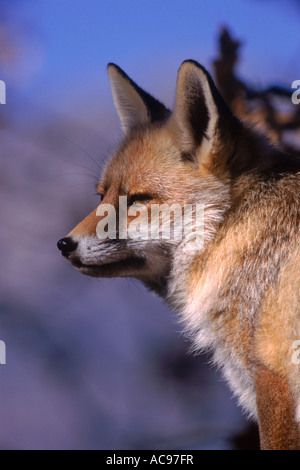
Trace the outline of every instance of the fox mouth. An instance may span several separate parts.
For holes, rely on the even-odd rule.
[[[72,265],[76,268],[82,273],[90,276],[97,277],[112,277],[116,276],[116,272],[125,271],[129,273],[132,270],[140,269],[145,266],[146,261],[144,258],[136,256],[131,256],[117,261],[107,262],[95,265],[90,265],[82,263],[78,258],[70,259]]]

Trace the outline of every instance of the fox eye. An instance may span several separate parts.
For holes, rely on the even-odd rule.
[[[137,206],[143,206],[150,202],[150,200],[145,200],[141,201],[134,201],[130,204],[132,205]]]
[[[103,201],[104,195],[100,193],[98,193],[98,194],[100,198],[100,203]]]
[[[147,204],[153,199],[150,195],[146,194],[140,194],[136,195],[132,195],[129,199],[128,204],[130,207],[131,205],[138,206],[142,206]]]

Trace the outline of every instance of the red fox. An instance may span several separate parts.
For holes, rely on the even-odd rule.
[[[182,63],[178,73],[175,107],[172,112],[136,84],[117,65],[109,64],[108,69],[114,101],[119,115],[124,136],[121,145],[108,161],[97,187],[101,200],[99,206],[58,243],[58,247],[75,268],[86,275],[100,277],[134,277],[159,294],[178,314],[197,351],[210,349],[216,364],[222,368],[226,380],[248,414],[258,422],[262,449],[300,449],[300,360],[296,360],[295,349],[300,343],[300,159],[284,154],[256,129],[238,119],[228,107],[206,69],[191,59]],[[200,205],[203,209],[201,224],[203,228],[202,243],[191,245],[190,237],[146,237],[142,238],[121,236],[119,207],[125,197],[125,228],[132,224],[142,210],[146,215],[140,225],[151,220],[153,205]],[[110,206],[116,218],[112,231],[115,236],[99,237],[98,228],[110,225],[105,213]]]

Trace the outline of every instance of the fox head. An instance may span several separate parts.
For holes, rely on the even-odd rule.
[[[203,206],[204,236],[200,250],[209,242],[229,205],[230,193],[230,179],[247,165],[244,154],[242,158],[236,158],[240,144],[238,137],[243,133],[244,126],[232,113],[225,103],[208,72],[194,60],[184,61],[179,70],[174,111],[170,112],[164,105],[136,85],[118,66],[109,63],[108,70],[114,102],[120,118],[124,138],[119,147],[109,159],[97,187],[101,200],[100,205],[71,231],[67,236],[58,242],[58,247],[64,256],[83,274],[98,277],[134,277],[159,292],[163,292],[176,256],[188,256],[188,237],[181,238],[161,236],[140,238],[136,237],[121,237],[120,212],[120,201],[127,201],[121,210],[126,217],[125,228],[134,222],[140,213],[144,213],[144,222],[151,223],[153,205],[166,205],[170,207],[174,204],[181,207],[198,204]],[[109,207],[114,218],[113,227],[114,237],[99,237],[99,228],[107,227]]]

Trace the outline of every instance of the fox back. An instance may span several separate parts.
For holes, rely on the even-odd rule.
[[[117,65],[109,64],[108,69],[115,104],[121,120],[123,140],[107,163],[97,188],[102,203],[57,244],[64,255],[83,274],[99,277],[134,277],[156,292],[177,311],[196,351],[210,350],[217,365],[221,367],[231,388],[248,414],[258,421],[262,449],[295,449],[300,447],[300,362],[296,349],[300,344],[300,230],[300,159],[284,154],[272,145],[264,135],[232,114],[207,71],[195,61],[184,61],[179,70],[175,104],[173,112],[138,86]],[[155,237],[122,236],[120,201],[125,201],[126,229],[139,218],[140,230],[152,223],[155,205],[182,208],[200,206],[203,210],[193,227],[192,236],[162,236],[159,231]],[[99,230],[110,223],[106,216],[112,207],[114,237],[99,237]],[[194,242],[201,229],[201,243]],[[175,223],[174,209],[170,220]],[[137,217],[143,211],[144,218]]]

